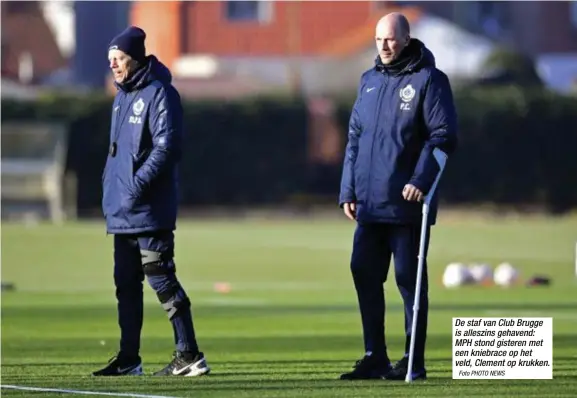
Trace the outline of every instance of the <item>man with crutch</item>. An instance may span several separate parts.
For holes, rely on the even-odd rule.
[[[351,259],[351,270],[358,299],[363,331],[365,353],[350,372],[341,375],[340,379],[373,379],[406,380],[426,379],[425,354],[428,307],[428,285],[426,260],[430,228],[436,222],[437,197],[434,193],[446,159],[455,150],[457,142],[457,119],[451,87],[447,76],[436,68],[434,56],[421,41],[411,38],[408,20],[401,13],[390,13],[377,23],[375,39],[378,53],[374,66],[362,75],[350,119],[347,144],[343,167],[339,204],[348,218],[357,222]],[[385,305],[383,285],[387,277],[391,255],[394,259],[396,282],[404,302],[406,343],[404,357],[392,366],[387,353],[384,329]],[[412,361],[412,372],[407,371]]]

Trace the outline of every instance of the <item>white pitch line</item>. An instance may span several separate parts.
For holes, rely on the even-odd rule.
[[[109,396],[122,397],[145,398],[178,398],[176,397],[153,395],[126,393],[101,392],[77,390],[63,389],[50,388],[32,387],[12,385],[0,385],[0,388],[4,389],[21,390],[25,391],[46,392],[65,393],[83,395],[94,395]]]

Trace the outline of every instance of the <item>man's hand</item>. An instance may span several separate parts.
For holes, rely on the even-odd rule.
[[[345,215],[351,220],[354,221],[356,220],[356,204],[354,203],[344,203],[343,207]]]
[[[422,192],[412,184],[408,184],[404,186],[402,194],[404,199],[408,201],[417,201],[419,202],[423,200],[424,196]]]

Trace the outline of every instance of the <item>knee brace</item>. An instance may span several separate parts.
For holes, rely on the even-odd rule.
[[[191,304],[189,299],[184,291],[178,282],[176,281],[173,287],[165,292],[156,294],[162,306],[167,313],[169,320],[171,320],[176,316],[183,310],[188,310]]]
[[[172,258],[168,258],[162,253],[145,250],[141,250],[142,265],[144,274],[148,277],[163,277],[162,290],[160,291],[155,288],[157,296],[162,306],[167,313],[169,320],[173,319],[180,311],[190,308],[190,301],[185,292],[176,278],[175,273],[175,267]]]
[[[173,262],[172,257],[164,253],[141,249],[140,251],[141,255],[141,262],[143,267],[143,271],[146,276],[156,276],[174,274],[176,270]]]

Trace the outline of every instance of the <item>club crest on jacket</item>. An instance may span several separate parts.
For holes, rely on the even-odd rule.
[[[142,112],[144,109],[145,104],[141,97],[139,98],[137,102],[133,105],[133,111],[134,115],[139,116]]]
[[[415,90],[410,83],[406,87],[400,90],[400,96],[403,102],[409,102],[414,98],[415,94]]]
[[[403,101],[400,105],[400,110],[404,111],[408,111],[412,109],[411,108],[409,102],[414,98],[416,91],[412,86],[413,85],[409,84],[402,89],[399,92],[401,100]]]
[[[140,115],[143,112],[145,105],[144,101],[140,97],[137,102],[133,105],[133,116],[130,116],[129,121],[129,123],[134,124],[142,124],[142,121]]]

